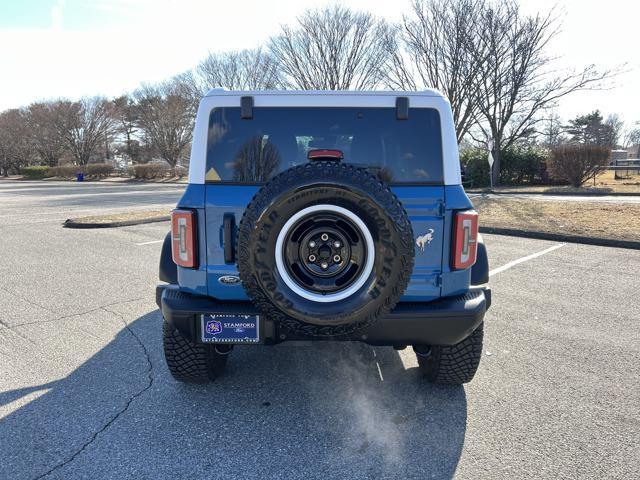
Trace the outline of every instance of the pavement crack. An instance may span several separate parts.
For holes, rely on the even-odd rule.
[[[0,323],[4,326],[9,329],[14,329],[18,327],[31,325],[36,324],[41,324],[55,322],[55,321],[67,319],[91,313],[102,310],[110,306],[121,305],[132,302],[142,300],[143,296],[138,298],[132,299],[116,302],[109,303],[104,305],[93,308],[89,310],[71,314],[65,315],[59,317],[53,318],[46,320],[35,321],[31,322],[25,322],[18,324],[13,325],[9,325],[5,323],[0,318]],[[109,311],[109,313],[115,313]]]
[[[30,305],[46,311],[50,313],[56,313],[45,307],[23,296],[10,291],[5,288],[1,287],[0,288],[0,289],[8,294],[13,296],[21,300]]]
[[[122,322],[125,328],[131,335],[138,344],[142,350],[147,364],[147,383],[139,390],[131,395],[123,407],[114,415],[98,430],[94,432],[88,440],[67,459],[57,464],[45,472],[35,477],[34,480],[38,480],[44,478],[71,463],[81,454],[97,439],[100,434],[104,432],[119,419],[122,415],[126,413],[133,401],[150,389],[154,381],[154,376],[153,363],[146,347],[139,337],[130,326],[121,314],[108,309],[104,306],[94,310],[101,309],[110,314],[117,316]]]

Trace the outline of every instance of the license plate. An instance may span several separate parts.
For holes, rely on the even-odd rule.
[[[259,343],[260,339],[259,330],[259,315],[221,314],[203,314],[201,318],[202,341],[206,343],[234,343],[238,344],[247,343]]]

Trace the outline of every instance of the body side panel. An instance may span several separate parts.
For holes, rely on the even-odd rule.
[[[206,254],[207,242],[207,231],[205,221],[205,185],[191,184],[187,186],[182,197],[177,204],[177,208],[186,208],[194,210],[197,216],[198,262],[198,268],[196,269],[177,267],[178,281],[181,288],[188,292],[205,296],[208,292],[206,270],[208,259]]]
[[[472,204],[461,185],[456,186],[448,186],[444,187],[444,194],[446,206],[444,222],[445,240],[442,258],[442,288],[441,292],[442,296],[454,296],[465,292],[470,288],[471,268],[463,270],[452,271],[450,264],[452,240],[453,220],[453,215],[456,210],[463,210],[473,208]]]

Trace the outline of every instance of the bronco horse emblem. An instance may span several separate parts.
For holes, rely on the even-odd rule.
[[[433,237],[434,229],[430,228],[429,227],[429,232],[416,238],[416,245],[423,251],[425,250],[425,246],[429,245],[433,239]]]

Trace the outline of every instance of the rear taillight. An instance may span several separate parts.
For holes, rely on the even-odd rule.
[[[177,209],[172,211],[172,253],[173,261],[178,265],[183,267],[192,268],[196,267],[197,258],[196,241],[197,236],[196,231],[196,217],[195,212],[188,210],[181,210]]]
[[[477,212],[471,210],[456,213],[454,217],[452,261],[452,268],[457,270],[471,267],[476,261],[478,233],[478,216]]]

